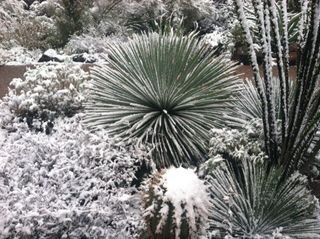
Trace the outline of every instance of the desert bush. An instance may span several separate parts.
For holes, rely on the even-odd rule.
[[[35,11],[25,9],[25,5],[23,1],[15,1],[1,0],[0,21],[1,19],[0,41],[4,47],[10,48],[18,45],[32,50],[37,49],[45,49],[51,46],[51,42],[55,33],[54,32],[54,25],[53,20],[45,16],[37,15]]]
[[[70,37],[69,41],[64,48],[64,52],[68,54],[75,54],[86,53],[95,55],[104,54],[110,45],[115,44],[120,44],[118,43],[127,41],[127,37],[123,34],[116,34],[106,37],[99,34],[97,34],[94,30],[90,32],[78,36],[74,35]],[[99,58],[102,60],[105,58],[101,57]]]
[[[135,29],[136,30],[146,30],[153,22],[162,18],[170,19],[171,18],[179,19],[184,18],[183,25],[185,32],[189,32],[195,29],[195,25],[202,20],[209,17],[213,12],[214,7],[211,1],[207,0],[196,1],[192,0],[174,1],[170,0],[152,1],[148,0],[122,1],[114,0],[116,1],[95,1],[92,11],[95,18],[100,21],[112,21],[112,16],[116,16],[120,25]],[[120,13],[122,17],[119,17]]]
[[[214,6],[208,0],[200,1],[183,1],[179,2],[173,1],[124,1],[120,0],[106,1],[95,0],[88,13],[92,21],[86,21],[84,32],[80,35],[73,35],[70,39],[70,43],[66,44],[67,51],[84,51],[93,53],[100,52],[100,46],[108,47],[99,39],[106,41],[124,41],[134,33],[140,33],[146,31],[154,30],[156,23],[165,22],[176,28],[177,27],[181,28],[182,32],[187,33],[196,28],[197,23],[210,17],[213,12]],[[98,47],[92,47],[90,38],[98,38]],[[89,39],[89,43],[85,42]],[[81,45],[86,47],[79,47]]]
[[[91,18],[89,11],[90,6],[92,1],[84,0],[71,1],[67,0],[59,0],[60,8],[56,11],[55,18],[55,24],[57,31],[57,36],[56,41],[53,46],[57,48],[62,47],[66,45],[72,35],[80,35],[85,29],[90,24]]]
[[[206,231],[208,219],[208,213],[210,209],[210,201],[206,185],[198,177],[192,169],[176,168],[172,167],[155,173],[145,182],[143,191],[144,209],[144,214],[146,227],[143,238],[199,238],[206,235]]]
[[[196,28],[200,21],[203,20],[213,14],[213,5],[211,1],[205,0],[198,1],[188,0],[178,1],[180,2],[169,0],[159,1],[155,1],[147,7],[141,11],[137,11],[133,16],[129,17],[128,25],[129,24],[139,25],[143,29],[153,22],[152,21],[156,20],[160,17],[168,19],[172,18],[172,20],[178,22],[183,19],[182,27],[185,33],[192,31]],[[149,20],[145,18],[146,15],[149,16]],[[157,13],[154,9],[159,9]],[[149,15],[142,12],[146,11]],[[157,5],[156,7],[153,5]]]
[[[45,17],[40,16],[30,17],[30,16],[26,19],[22,19],[13,27],[11,32],[5,37],[9,38],[4,41],[8,41],[10,38],[16,40],[17,44],[31,50],[38,49],[44,50],[51,47],[55,37],[55,29],[51,20]]]
[[[1,25],[0,25],[2,30],[8,30],[8,29],[13,26],[10,24],[14,24],[16,20],[16,18],[20,16],[20,15],[24,15],[24,7],[25,5],[23,1],[15,0],[10,1],[6,0],[1,0],[0,3],[1,4],[0,13]]]
[[[0,114],[0,124],[3,128],[9,126],[11,121],[26,119],[31,128],[33,124],[33,120],[37,118],[44,122],[46,121],[53,122],[55,118],[62,115],[70,117],[81,110],[86,99],[86,85],[88,82],[88,74],[81,69],[79,65],[59,64],[50,64],[46,65],[41,65],[27,70],[24,76],[24,79],[16,78],[11,81],[8,94],[0,101],[2,111]]]
[[[240,162],[244,160],[259,161],[263,161],[267,159],[267,157],[264,152],[263,137],[263,131],[261,119],[254,119],[249,122],[245,123],[239,128],[234,128],[226,127],[222,129],[212,129],[209,134],[210,136],[208,155],[209,159],[200,165],[198,174],[202,178],[204,178],[212,172],[216,168],[216,164],[222,160],[226,160],[230,163],[236,165]]]
[[[81,34],[91,23],[91,15],[89,9],[92,5],[90,1],[85,0],[77,1],[53,0],[43,1],[40,4],[39,1],[29,2],[27,6],[24,1],[12,1],[4,0],[1,2],[3,9],[0,13],[0,19],[3,21],[0,33],[0,40],[3,42],[7,42],[7,45],[11,46],[13,41],[17,44],[30,49],[40,49],[44,50],[50,48],[59,48],[64,46],[72,35],[77,34]]]
[[[9,132],[0,128],[0,210],[1,214],[0,227],[0,238],[89,238],[95,239],[104,238],[137,238],[143,221],[140,203],[140,195],[135,187],[130,186],[135,178],[135,174],[140,164],[146,157],[145,151],[108,137],[105,131],[90,133],[81,123],[81,113],[71,118],[59,118],[56,122],[57,126],[51,135],[30,131],[25,123],[16,123],[16,132]]]
[[[231,96],[237,88],[237,81],[232,74],[234,68],[233,64],[220,58],[214,58],[213,53],[207,51],[207,47],[192,34],[185,36],[177,35],[170,31],[170,32],[135,35],[132,40],[125,44],[110,46],[108,62],[106,66],[92,68],[93,85],[90,89],[90,98],[87,105],[85,122],[93,129],[106,128],[110,134],[120,136],[123,140],[128,141],[132,138],[137,137],[139,143],[152,144],[156,164],[160,167],[165,165],[194,164],[204,159],[207,150],[208,132],[213,126],[223,126],[222,116],[228,109]]]
[[[249,156],[256,156],[254,157],[264,156],[263,151],[263,134],[262,123],[260,119],[255,119],[243,125],[241,129],[226,128],[220,129],[212,129],[210,132],[209,150],[208,154],[210,158],[211,157],[219,154],[225,157],[232,157],[233,159],[240,160],[248,157]]]
[[[0,65],[10,64],[10,63],[14,62],[17,64],[31,64],[38,60],[41,55],[41,50],[29,50],[25,48],[20,46],[12,47],[9,49],[4,46],[2,47],[1,43],[0,45]]]

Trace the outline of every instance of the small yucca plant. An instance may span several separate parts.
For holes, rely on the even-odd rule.
[[[107,129],[110,134],[120,137],[124,140],[129,140],[133,138],[138,138],[138,142],[152,145],[155,159],[157,166],[162,166],[186,164],[195,164],[204,157],[207,148],[208,132],[214,126],[218,127],[223,125],[222,116],[228,109],[228,104],[231,100],[231,94],[237,89],[235,77],[231,76],[235,66],[222,58],[216,59],[204,44],[196,38],[195,32],[185,36],[175,34],[172,30],[133,36],[132,40],[125,44],[110,46],[108,61],[106,66],[92,68],[91,74],[94,80],[90,98],[86,112],[86,121],[90,127],[97,128],[102,127]]]
[[[233,128],[242,128],[246,125],[251,121],[257,119],[263,119],[263,112],[262,105],[260,100],[258,91],[254,84],[251,80],[246,80],[240,85],[240,89],[237,95],[234,96],[235,99],[233,103],[234,107],[230,113],[230,115],[225,117],[230,121],[229,126]],[[280,108],[281,96],[279,91],[280,87],[280,83],[279,78],[273,76],[272,83],[274,85],[272,97],[275,104],[275,109],[276,119],[281,119],[281,110]],[[294,86],[294,82],[289,80],[289,89],[292,90]],[[289,97],[289,101],[293,100],[292,99],[292,93]]]
[[[320,238],[320,223],[315,209],[318,208],[318,201],[307,188],[307,178],[298,173],[294,173],[285,181],[280,180],[284,170],[272,168],[268,170],[267,165],[258,161],[244,160],[235,164],[224,161],[213,170],[211,172],[212,176],[211,181],[211,194],[213,198],[213,208],[210,217],[210,221],[211,231],[219,231],[214,238],[223,238],[227,236],[235,238]]]
[[[189,239],[198,238],[205,235],[208,224],[208,218],[211,205],[207,186],[198,177],[192,169],[176,168],[172,167],[155,173],[145,184],[143,198],[145,205],[144,218],[145,216],[146,230],[141,238],[174,238]]]

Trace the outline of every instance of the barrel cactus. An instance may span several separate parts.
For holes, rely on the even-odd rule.
[[[199,238],[205,235],[206,231],[210,206],[210,198],[207,191],[208,189],[204,182],[200,180],[192,169],[178,168],[173,167],[155,173],[144,183],[143,197],[145,209],[144,214],[146,229],[142,238],[181,238],[185,239],[192,238]]]

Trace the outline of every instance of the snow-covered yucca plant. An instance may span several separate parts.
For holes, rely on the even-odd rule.
[[[77,239],[81,238],[94,239],[116,239],[137,238],[143,222],[140,200],[140,194],[135,187],[131,186],[138,167],[145,157],[144,151],[108,137],[105,131],[91,133],[80,123],[82,115],[78,114],[72,118],[56,119],[56,126],[51,135],[30,131],[26,124],[20,122],[20,127],[16,126],[16,132],[9,132],[4,129],[0,129],[0,238],[15,238],[19,239],[32,238],[62,238]]]
[[[59,64],[45,65],[47,64],[28,69],[25,74],[23,79],[19,78],[14,78],[10,84],[9,92],[0,101],[1,112],[0,115],[0,126],[4,126],[16,118],[22,119],[26,119],[31,126],[33,119],[37,118],[46,121],[51,121],[58,116],[61,115],[70,117],[81,110],[86,99],[86,89],[88,77],[88,73],[84,72],[79,65]]]
[[[242,238],[255,239],[262,238],[266,239],[277,238],[320,238],[320,230],[319,211],[319,202],[311,193],[307,188],[308,181],[306,177],[296,172],[283,182],[281,178],[284,171],[280,168],[270,168],[262,161],[247,160],[239,161],[237,166],[221,159],[211,173],[211,191],[213,208],[210,217],[210,230],[211,238]]]
[[[144,214],[146,227],[143,238],[177,238],[186,239],[199,238],[205,235],[206,231],[210,206],[210,199],[207,188],[203,181],[199,179],[194,170],[190,169],[172,167],[155,173],[146,182],[144,186],[143,193],[145,208]]]
[[[283,169],[275,167],[268,166],[269,159],[265,153],[263,143],[263,128],[261,120],[254,120],[238,129],[229,128],[219,129],[212,129],[211,134],[209,153],[209,159],[200,168],[200,176],[212,175],[211,184],[211,193],[213,204],[213,208],[210,216],[211,226],[209,231],[213,238],[246,238],[250,239],[267,238],[288,238],[289,235],[293,238],[318,238],[313,236],[320,232],[319,221],[315,220],[316,218],[318,204],[314,201],[311,192],[307,190],[307,178],[296,173],[290,179],[282,180]],[[299,227],[304,227],[301,225],[306,225],[305,230],[300,232]],[[312,199],[308,204],[308,199]]]
[[[167,32],[136,35],[126,44],[110,46],[108,62],[106,66],[92,68],[93,85],[91,89],[90,96],[86,109],[86,123],[93,128],[106,128],[110,134],[119,136],[127,141],[137,136],[139,143],[152,144],[155,159],[157,166],[187,164],[195,164],[204,157],[207,148],[208,132],[213,126],[223,126],[222,115],[229,109],[228,104],[231,100],[231,96],[237,88],[235,77],[232,74],[235,67],[232,63],[221,58],[215,58],[212,52],[192,33],[186,36],[177,35],[172,31]]]
[[[250,80],[245,80],[241,86],[238,94],[234,96],[235,98],[233,103],[234,107],[232,111],[229,116],[226,116],[227,120],[230,120],[229,126],[236,128],[241,128],[246,125],[251,121],[257,119],[262,119],[263,115],[261,102],[260,100],[258,91],[254,84],[254,82]],[[274,85],[272,97],[274,98],[275,106],[276,119],[280,119],[281,117],[280,100],[281,102],[279,88],[280,90],[280,82],[278,77],[274,77],[272,80],[273,85]],[[292,91],[294,82],[289,80],[289,87]],[[287,99],[292,100],[292,95]]]

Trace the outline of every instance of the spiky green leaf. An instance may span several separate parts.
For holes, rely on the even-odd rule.
[[[223,126],[222,115],[227,112],[232,95],[237,89],[237,81],[233,75],[234,65],[222,58],[215,59],[212,52],[196,38],[194,33],[184,36],[176,34],[171,31],[136,35],[126,44],[110,46],[108,62],[107,66],[95,67],[91,72],[94,81],[91,90],[91,97],[86,110],[86,122],[93,128],[105,127],[110,134],[129,140],[137,137],[139,142],[152,145],[155,159],[158,166],[162,166],[186,164],[195,164],[204,157],[207,149],[208,131],[213,127]]]
[[[282,169],[269,168],[264,163],[245,160],[236,165],[229,163],[223,163],[212,171],[211,187],[211,191],[213,199],[213,210],[211,214],[211,230],[219,230],[223,236],[231,236],[231,238],[275,238],[274,235],[278,233],[291,238],[320,238],[320,223],[315,210],[318,206],[318,201],[310,192],[307,188],[307,180],[305,176],[295,173],[285,181],[280,180],[283,173]]]

